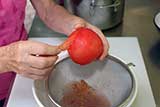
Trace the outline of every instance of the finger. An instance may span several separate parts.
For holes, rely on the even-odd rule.
[[[106,38],[103,36],[105,38],[102,39],[103,45],[103,52],[99,59],[99,60],[103,60],[108,54],[109,48],[109,44]]]
[[[42,69],[47,68],[54,65],[58,58],[58,56],[50,56],[46,57],[34,56],[30,55],[27,60],[27,62],[29,65],[30,66],[34,68]]]
[[[78,29],[78,28],[85,27],[86,27],[86,24],[84,23],[77,23],[77,25],[76,23],[72,32]]]
[[[59,48],[63,51],[67,50],[76,38],[78,33],[79,33],[80,30],[75,31],[77,32],[72,32],[72,33],[63,43],[59,45]]]
[[[41,55],[56,55],[60,53],[61,51],[58,46],[52,46],[44,43],[32,41],[29,41],[28,45],[29,44],[30,44],[29,48],[29,52],[30,54]]]
[[[42,69],[39,69],[31,67],[27,65],[22,65],[19,67],[18,68],[16,71],[18,74],[29,74],[27,73],[40,76],[45,76],[50,72],[53,70],[54,66],[54,65],[50,67]]]
[[[78,29],[78,28],[85,27],[86,27],[86,21],[78,17],[77,17],[75,21],[73,21],[73,25],[72,32]]]
[[[24,63],[15,63],[11,64],[12,67],[17,74],[29,74],[36,75],[42,77],[47,77],[52,70],[53,70],[54,66],[54,64],[47,68],[41,69],[34,68]]]
[[[92,25],[88,24],[87,27],[88,28],[92,29],[94,31],[98,34],[102,41],[104,47],[103,48],[103,52],[99,59],[99,60],[103,60],[108,54],[109,46],[109,44],[106,38],[102,32],[96,27]]]
[[[52,66],[44,76],[47,78],[50,76],[51,72],[53,72],[54,68],[54,66]]]
[[[43,69],[29,68],[29,70],[25,70],[25,72],[32,73],[30,74],[41,76],[48,76],[49,73],[53,70],[54,66],[53,66]]]
[[[107,48],[104,44],[104,49],[102,54],[99,59],[100,60],[104,60],[104,59],[108,54],[108,46]]]
[[[46,77],[45,76],[41,76],[30,74],[20,74],[23,76],[31,79],[38,80],[46,79]]]

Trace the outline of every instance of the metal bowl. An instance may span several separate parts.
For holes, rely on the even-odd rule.
[[[83,66],[74,63],[70,58],[66,58],[60,61],[56,64],[55,68],[46,81],[35,81],[34,84],[33,89],[34,95],[39,104],[46,107],[61,107],[60,102],[60,101],[63,96],[65,89],[66,84],[67,84],[74,81],[84,80],[92,87],[97,90],[98,90],[104,94],[108,99],[113,107],[127,107],[131,106],[136,97],[137,93],[137,84],[136,77],[133,70],[131,69],[132,63],[126,64],[121,60],[117,58],[110,55],[102,61],[96,61],[90,64]]]

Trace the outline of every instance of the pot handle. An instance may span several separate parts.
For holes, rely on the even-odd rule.
[[[89,13],[91,17],[92,16],[96,13],[95,12],[94,8],[97,6],[101,7],[99,8],[105,8],[103,7],[107,8],[111,8],[114,7],[114,12],[117,12],[118,11],[117,7],[121,5],[121,0],[114,0],[114,3],[110,5],[97,5],[95,4],[95,0],[91,0]]]
[[[95,2],[95,0],[91,0],[91,2],[89,8],[89,12],[90,16],[93,16],[95,14],[95,10],[94,9],[96,5]]]
[[[96,4],[95,5],[95,0],[91,0],[91,2],[90,6],[95,6]]]
[[[121,1],[119,0],[115,0],[114,5],[113,3],[114,11],[117,12],[118,11],[117,7],[121,5]]]
[[[103,5],[102,4],[101,8],[105,7],[110,8],[114,7],[114,12],[117,12],[118,11],[117,7],[121,5],[121,0],[114,0],[114,3],[110,5],[105,5],[107,6]]]
[[[133,67],[137,66],[133,63],[131,62],[126,65],[129,67]]]

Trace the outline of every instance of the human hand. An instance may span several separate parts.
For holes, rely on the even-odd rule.
[[[4,55],[3,60],[5,64],[7,72],[8,71],[13,71],[26,77],[28,77],[34,79],[44,79],[49,75],[50,71],[52,71],[54,67],[54,65],[58,58],[57,54],[60,53],[60,48],[59,50],[58,46],[53,46],[46,44],[38,42],[31,41],[27,40],[29,41],[21,41],[13,43],[9,45],[3,47],[6,54]]]
[[[72,32],[76,30],[77,28],[84,27],[88,28],[92,30],[98,34],[102,41],[103,42],[104,50],[102,54],[99,59],[102,60],[108,55],[109,48],[109,44],[106,38],[99,28],[97,28],[97,27],[90,24],[84,20],[78,17],[77,18],[76,17],[74,21],[73,19],[73,26],[72,24],[73,28]]]

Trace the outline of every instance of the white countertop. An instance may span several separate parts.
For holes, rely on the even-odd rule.
[[[152,92],[148,77],[144,63],[143,59],[138,42],[137,38],[133,37],[110,37],[112,38],[108,38],[110,45],[110,49],[109,53],[115,56],[120,58],[126,62],[127,63],[131,62],[135,64],[136,66],[134,69],[136,75],[138,80],[138,93],[135,101],[132,106],[133,107],[156,107],[154,98]],[[32,91],[33,80],[17,75],[13,87],[7,107],[37,107],[39,106],[34,98]],[[65,38],[56,38],[52,37],[54,38],[31,38],[29,39],[40,41],[54,45],[61,43],[64,39]]]

